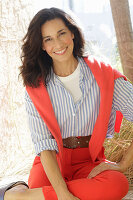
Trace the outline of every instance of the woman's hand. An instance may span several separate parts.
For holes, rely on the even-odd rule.
[[[112,162],[108,161],[103,161],[105,162],[102,162],[94,168],[92,170],[88,176],[87,178],[91,178],[90,179],[94,177],[102,172],[106,170],[114,170],[122,172],[126,171],[124,170],[126,169],[122,166],[121,162],[119,163]]]
[[[65,192],[61,194],[60,195],[59,197],[58,195],[58,200],[80,200],[80,199],[76,197],[71,193],[68,191],[66,192]]]
[[[94,168],[92,170],[88,176],[88,178],[92,178],[99,174],[100,173],[106,170],[114,170],[122,172],[126,171],[128,167],[130,167],[133,162],[133,140],[131,144],[129,147],[126,152],[123,156],[120,162],[118,163],[107,161],[106,160],[98,165]]]

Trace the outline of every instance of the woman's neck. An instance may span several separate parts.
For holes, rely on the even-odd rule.
[[[74,57],[72,59],[62,62],[56,62],[58,61],[53,62],[54,73],[59,76],[64,77],[69,75],[73,73],[77,67],[78,63],[77,59]]]

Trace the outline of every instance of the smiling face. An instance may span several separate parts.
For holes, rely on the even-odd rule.
[[[74,35],[67,27],[62,20],[62,19],[57,18],[52,20],[51,20],[42,25],[41,30],[43,41],[42,47],[52,59],[53,61],[58,62],[63,62],[68,60],[73,59],[73,51],[74,45],[73,38],[74,40]]]

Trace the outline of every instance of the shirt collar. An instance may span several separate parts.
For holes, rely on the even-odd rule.
[[[83,57],[79,58],[78,57],[78,61],[80,64],[80,68],[81,80],[88,80],[88,74],[86,69],[87,69],[90,71],[90,69],[85,61],[84,61]],[[89,69],[88,69],[88,68],[89,68]]]

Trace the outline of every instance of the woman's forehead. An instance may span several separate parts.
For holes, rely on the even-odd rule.
[[[59,31],[68,29],[66,25],[65,24],[62,19],[56,18],[57,19],[53,19],[46,22],[46,23],[42,25],[41,30],[43,35],[49,35],[50,34],[51,35],[53,33],[58,33]]]

